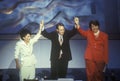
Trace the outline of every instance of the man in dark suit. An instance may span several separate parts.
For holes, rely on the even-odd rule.
[[[76,33],[77,31],[75,27],[71,30],[66,30],[63,24],[62,23],[58,23],[56,26],[56,30],[52,32],[49,33],[45,30],[42,31],[42,35],[47,38],[51,40],[52,44],[51,53],[50,59],[51,63],[51,79],[64,78],[65,78],[67,73],[68,63],[71,59],[72,60],[71,52],[70,47],[69,41],[71,37],[73,37]]]

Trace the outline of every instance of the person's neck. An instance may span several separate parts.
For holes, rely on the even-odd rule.
[[[93,34],[95,35],[95,36],[99,34],[100,31],[99,30]]]
[[[24,41],[26,45],[27,43],[27,46],[29,42],[28,41]]]

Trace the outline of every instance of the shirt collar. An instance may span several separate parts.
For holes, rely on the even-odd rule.
[[[95,36],[99,35],[100,31],[99,30],[95,33],[94,34]]]
[[[25,45],[28,45],[21,39],[20,38],[21,43]],[[28,44],[29,44],[29,43],[28,42]]]

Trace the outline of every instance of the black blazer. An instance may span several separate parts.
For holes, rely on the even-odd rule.
[[[62,46],[60,46],[58,38],[58,33],[55,31],[48,33],[46,30],[42,31],[42,35],[47,38],[51,40],[52,44],[51,53],[50,59],[51,61],[55,61],[58,60],[59,55],[61,48],[63,53],[63,54],[61,59],[69,61],[70,60],[72,60],[71,52],[70,47],[69,41],[71,37],[75,35],[77,32],[78,31],[74,28],[71,30],[65,30],[65,32],[63,36],[63,42]]]

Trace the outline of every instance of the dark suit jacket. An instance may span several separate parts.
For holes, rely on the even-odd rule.
[[[47,38],[51,40],[52,44],[51,53],[50,59],[51,61],[55,61],[58,60],[58,59],[60,52],[61,48],[63,52],[62,58],[60,59],[67,60],[68,61],[72,59],[70,48],[70,46],[69,42],[70,38],[76,34],[77,30],[74,28],[71,30],[65,30],[65,32],[63,36],[63,42],[62,46],[60,46],[58,38],[58,33],[55,31],[48,33],[46,30],[42,31],[42,35]]]

